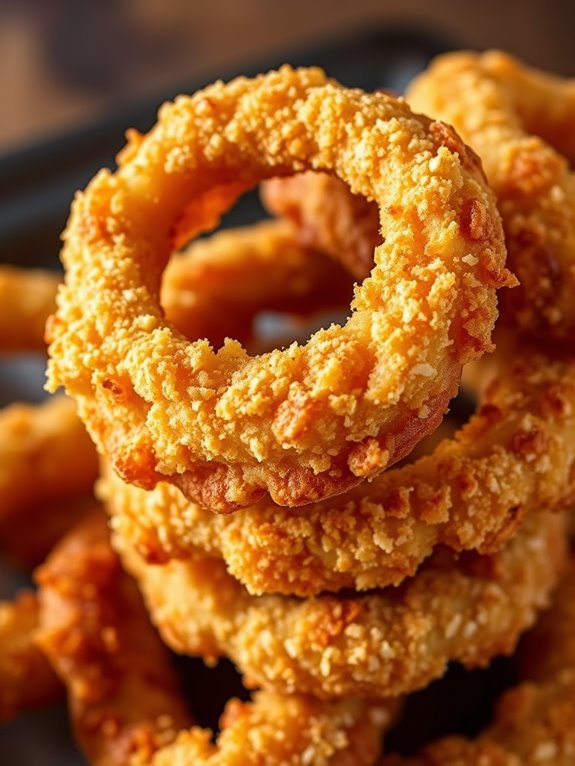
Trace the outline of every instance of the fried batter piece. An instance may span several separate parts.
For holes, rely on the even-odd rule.
[[[379,756],[381,734],[391,723],[396,704],[353,701],[325,703],[298,695],[284,698],[265,692],[255,695],[253,703],[229,702],[221,721],[222,730],[214,744],[209,731],[195,727],[188,729],[190,723],[163,645],[153,630],[133,582],[121,571],[119,562],[109,545],[104,518],[96,518],[68,534],[38,573],[42,609],[39,641],[69,691],[72,720],[80,744],[92,766],[169,766],[188,764],[278,766],[290,763],[304,763],[313,766],[370,766]]]
[[[339,307],[349,303],[352,295],[352,279],[334,259],[299,244],[291,226],[286,221],[264,221],[253,225],[223,231],[193,243],[184,251],[173,256],[163,276],[161,292],[161,303],[167,317],[187,338],[207,337],[216,349],[228,336],[245,343],[252,340],[254,319],[259,311],[278,311],[304,317],[327,308]],[[0,353],[11,351],[45,351],[45,326],[56,305],[56,293],[62,277],[52,271],[0,265]],[[42,293],[42,302],[35,296]]]
[[[572,556],[567,573],[554,597],[551,609],[543,615],[533,632],[526,636],[520,648],[524,683],[504,694],[497,706],[493,723],[474,742],[457,737],[449,737],[432,744],[415,758],[385,757],[380,766],[543,766],[572,766],[575,761],[575,557]]]
[[[0,265],[0,353],[31,351],[45,351],[44,329],[47,317],[56,309],[56,291],[62,276],[56,272],[39,269],[24,269],[14,266]]]
[[[480,54],[465,52],[451,53],[438,57],[408,88],[407,99],[414,108],[451,124],[481,158],[489,182],[497,197],[506,237],[509,268],[519,277],[519,288],[502,293],[502,312],[527,332],[566,341],[573,338],[575,331],[575,218],[573,212],[575,204],[575,145],[573,126],[575,122],[575,79],[566,80],[529,68],[516,59],[497,50]],[[481,223],[473,214],[469,219],[470,232]]]
[[[47,659],[34,643],[34,635],[38,626],[39,606],[35,595],[31,592],[22,592],[13,602],[0,602],[0,721],[11,718],[24,711],[51,703],[63,696],[63,688]]]
[[[371,697],[394,696],[425,686],[432,679],[442,675],[449,660],[458,661],[469,667],[485,665],[494,655],[511,652],[520,634],[531,625],[561,574],[565,551],[565,514],[530,514],[521,530],[498,554],[482,557],[474,552],[459,556],[440,548],[411,578],[398,587],[363,595],[345,593],[304,599],[280,596],[250,596],[242,585],[227,573],[223,561],[203,555],[162,565],[147,565],[122,537],[114,540],[129,571],[135,576],[146,599],[153,620],[168,644],[177,651],[213,658],[226,654],[236,663],[250,684],[285,693],[302,692],[326,699],[355,695]]]
[[[162,483],[149,493],[125,484],[108,469],[97,490],[112,514],[114,528],[134,545],[140,554],[152,563],[201,555],[223,558],[230,573],[245,584],[251,594],[274,593],[307,596],[348,587],[361,590],[395,584],[416,573],[418,565],[440,544],[458,551],[470,549],[485,553],[497,551],[516,532],[526,514],[539,509],[558,509],[572,502],[575,489],[575,363],[568,359],[552,358],[535,349],[527,350],[518,358],[498,359],[499,380],[492,384],[476,415],[453,439],[442,442],[432,455],[398,469],[389,470],[372,481],[340,497],[300,509],[284,509],[264,500],[238,514],[223,516],[208,513],[182,496],[175,487]]]

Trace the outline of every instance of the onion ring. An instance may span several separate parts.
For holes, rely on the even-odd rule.
[[[450,123],[481,157],[490,184],[497,196],[506,236],[510,269],[519,277],[520,287],[501,296],[503,312],[530,333],[562,340],[571,340],[575,331],[575,314],[573,298],[575,291],[575,176],[570,166],[575,160],[573,129],[575,122],[575,80],[565,80],[530,69],[506,54],[493,51],[482,54],[456,53],[440,56],[410,85],[407,95],[410,104]]]
[[[161,303],[168,319],[188,338],[208,337],[215,346],[221,344],[232,327],[235,340],[252,341],[253,321],[258,311],[285,311],[299,316],[348,303],[352,293],[351,282],[344,270],[330,259],[299,245],[291,227],[285,221],[269,221],[218,233],[209,238],[192,243],[184,252],[176,254],[170,261],[163,276],[161,291]],[[0,352],[45,350],[45,325],[55,308],[60,275],[48,270],[0,266]],[[249,278],[254,270],[258,272],[259,280]],[[231,312],[233,323],[227,317]]]
[[[454,391],[462,364],[491,347],[490,335],[496,314],[494,289],[509,281],[499,219],[477,159],[447,126],[413,115],[405,103],[381,94],[366,95],[327,81],[321,71],[283,69],[261,77],[217,84],[162,108],[159,122],[147,137],[133,137],[116,173],[100,172],[72,207],[62,257],[68,272],[51,332],[49,389],[62,384],[78,399],[80,413],[98,444],[125,480],[149,489],[162,479],[176,484],[188,497],[213,510],[226,511],[248,505],[267,490],[278,504],[299,505],[342,492],[398,460],[440,420]],[[353,191],[378,201],[385,241],[376,251],[374,270],[356,291],[349,322],[317,333],[305,344],[251,359],[237,343],[227,342],[216,355],[206,341],[187,342],[164,318],[158,299],[160,276],[175,243],[211,226],[240,193],[264,178],[306,169],[330,170],[349,184]],[[464,222],[471,212],[486,224],[471,234]]]
[[[260,693],[247,705],[236,700],[229,702],[222,720],[222,731],[215,745],[211,743],[211,732],[195,727],[176,736],[177,730],[190,724],[164,648],[152,628],[134,584],[122,573],[117,558],[110,548],[103,518],[96,518],[66,537],[38,573],[42,611],[39,642],[68,688],[74,726],[79,742],[91,763],[100,766],[162,766],[178,763],[239,765],[303,763],[319,766],[372,765],[379,754],[381,733],[391,721],[395,703],[351,701],[324,703],[302,696],[283,698],[271,693]]]
[[[532,633],[527,635],[521,647],[524,683],[505,693],[498,703],[494,721],[474,742],[457,737],[449,737],[431,744],[419,755],[414,758],[390,756],[383,759],[380,766],[524,766],[539,764],[550,766],[572,766],[575,750],[575,558],[572,557],[567,574],[554,597],[551,610],[544,615]]]
[[[45,350],[44,329],[47,317],[56,309],[56,292],[60,277],[57,273],[41,269],[24,269],[13,266],[0,265],[0,353]]]
[[[339,260],[356,279],[364,279],[373,267],[374,251],[381,243],[377,205],[361,196],[351,194],[348,187],[336,177],[320,173],[308,172],[285,178],[271,178],[260,185],[261,201],[269,212],[286,218],[294,224],[296,235],[303,245],[314,248]]]
[[[0,524],[17,518],[28,511],[83,497],[89,494],[98,475],[98,460],[93,445],[76,413],[76,406],[73,400],[63,396],[56,396],[39,405],[14,404],[0,410],[0,431],[2,435],[0,442]]]
[[[26,710],[51,703],[59,699],[63,693],[62,686],[47,660],[34,643],[33,636],[38,624],[38,604],[35,594],[27,591],[22,593],[12,602],[0,602],[0,722],[9,719]]]
[[[200,554],[223,558],[230,573],[245,584],[251,594],[272,593],[305,596],[351,587],[359,591],[402,582],[440,543],[459,551],[471,549],[486,553],[497,551],[516,532],[525,515],[535,510],[570,506],[575,496],[575,362],[527,349],[518,360],[498,360],[499,382],[491,386],[475,417],[452,439],[443,441],[432,454],[404,467],[387,471],[373,481],[333,500],[289,511],[263,501],[239,514],[216,516],[187,501],[175,487],[162,482],[151,493],[127,485],[108,470],[96,489],[112,515],[114,528],[151,563]]]
[[[146,564],[122,537],[114,538],[126,568],[134,575],[145,598],[153,620],[167,644],[179,652],[197,654],[212,659],[225,654],[235,662],[249,684],[284,693],[309,693],[321,699],[355,696],[378,697],[395,696],[420,688],[443,674],[448,661],[458,661],[469,667],[484,665],[495,655],[512,651],[520,633],[530,626],[558,579],[564,559],[566,515],[543,513],[531,514],[520,531],[499,553],[487,558],[474,553],[463,554],[460,560],[448,550],[438,549],[413,577],[397,587],[365,595],[324,595],[304,600],[281,596],[252,596],[226,571],[223,561],[205,556],[159,565]]]

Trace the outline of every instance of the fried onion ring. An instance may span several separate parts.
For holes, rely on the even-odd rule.
[[[24,711],[51,703],[59,699],[63,693],[62,686],[46,658],[34,643],[33,637],[38,625],[38,617],[39,607],[35,594],[27,591],[22,593],[12,602],[0,602],[0,721],[11,718]]]
[[[275,766],[290,763],[305,763],[311,766],[370,766],[380,753],[381,732],[390,724],[395,704],[352,701],[326,703],[298,695],[286,698],[270,693],[258,693],[251,704],[232,700],[226,707],[218,740],[213,745],[210,732],[190,725],[166,652],[152,628],[134,585],[122,572],[117,558],[110,547],[102,517],[76,529],[61,543],[38,574],[42,611],[39,641],[67,687],[74,726],[79,742],[93,766],[171,766],[177,763]]]
[[[89,495],[98,474],[98,459],[92,443],[76,413],[76,404],[71,398],[56,395],[40,405],[14,404],[0,410],[0,506],[0,525],[29,511]]]
[[[575,756],[575,558],[572,557],[567,574],[554,597],[551,610],[544,615],[532,633],[527,635],[521,647],[524,683],[504,694],[498,704],[494,721],[474,742],[457,737],[449,737],[431,744],[419,755],[414,758],[390,756],[383,759],[380,766],[534,766],[542,764],[546,766],[572,766]]]
[[[226,571],[223,561],[205,556],[159,565],[146,564],[122,537],[114,538],[127,569],[135,576],[147,602],[153,620],[166,642],[178,652],[196,654],[212,659],[226,654],[236,663],[248,683],[283,693],[303,692],[325,699],[353,696],[381,697],[399,695],[422,687],[444,673],[448,661],[458,661],[469,667],[485,665],[493,656],[512,651],[521,632],[530,626],[560,576],[565,550],[565,514],[532,513],[518,534],[496,555],[482,557],[475,553],[462,554],[460,559],[447,549],[439,549],[420,567],[415,576],[398,587],[363,595],[354,594],[324,595],[307,599],[270,595],[252,596]]]
[[[300,245],[292,229],[285,221],[268,221],[217,233],[209,238],[192,243],[184,252],[174,255],[168,264],[162,280],[161,303],[168,319],[188,338],[208,337],[215,346],[220,345],[231,330],[234,338],[244,343],[251,340],[255,315],[262,310],[294,313],[300,316],[349,303],[352,292],[351,281],[344,270],[331,260]],[[57,288],[61,280],[59,275],[47,270],[0,266],[0,352],[45,350],[44,330],[48,319],[55,309]],[[251,277],[254,271],[260,276],[256,281]]]
[[[361,196],[351,194],[348,187],[336,177],[319,173],[307,172],[290,177],[269,179],[260,185],[261,201],[269,212],[286,218],[294,224],[297,237],[302,244],[319,250],[341,261],[355,278],[364,279],[373,268],[374,250],[382,243],[379,231],[379,218],[377,205]]]
[[[272,593],[305,596],[348,587],[361,590],[397,583],[415,572],[422,560],[440,543],[459,551],[471,549],[486,553],[497,551],[515,533],[527,512],[570,505],[575,494],[575,363],[528,349],[515,361],[498,359],[500,380],[491,386],[476,415],[455,437],[440,444],[432,454],[406,466],[383,473],[373,481],[330,501],[290,511],[263,501],[237,514],[216,516],[187,501],[175,487],[162,482],[150,493],[126,484],[109,470],[97,489],[112,514],[114,528],[131,542],[150,563],[202,554],[223,558],[230,573],[245,584],[251,594]]]
[[[102,170],[74,203],[61,256],[68,272],[51,332],[49,389],[62,385],[79,400],[79,411],[96,441],[125,480],[149,489],[162,479],[176,484],[188,497],[213,510],[226,511],[250,504],[267,490],[280,505],[300,505],[342,492],[400,459],[424,434],[437,426],[455,389],[462,364],[491,347],[490,335],[496,315],[495,288],[509,282],[499,218],[477,159],[447,126],[413,115],[405,103],[380,93],[369,95],[328,82],[321,71],[285,68],[267,75],[217,84],[162,108],[158,124],[146,137],[134,136],[114,175]],[[187,342],[165,319],[158,300],[161,274],[175,244],[215,225],[221,213],[245,190],[264,178],[309,169],[334,172],[354,191],[378,202],[385,243],[376,249],[372,274],[356,289],[348,323],[317,332],[307,344],[250,358],[240,345],[229,340],[216,354],[206,341]],[[469,232],[469,215],[484,223]]]
[[[14,266],[0,265],[0,352],[45,351],[44,330],[47,317],[56,309],[56,291],[61,278],[57,272],[40,269],[24,269]]]
[[[512,57],[497,51],[482,53],[454,53],[441,56],[409,86],[407,96],[411,105],[453,125],[463,138],[481,157],[489,182],[497,197],[505,231],[509,256],[508,265],[519,279],[520,287],[503,295],[502,311],[527,332],[563,340],[571,340],[575,331],[575,218],[575,177],[572,167],[575,157],[575,80],[565,80],[528,68]],[[470,218],[470,231],[481,222],[479,218]]]

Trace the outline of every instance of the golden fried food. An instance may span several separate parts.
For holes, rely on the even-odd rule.
[[[279,311],[302,316],[349,303],[352,293],[352,282],[345,270],[332,259],[299,244],[290,225],[283,221],[264,221],[257,224],[221,232],[193,243],[185,251],[172,256],[162,278],[161,303],[168,319],[188,338],[208,337],[215,347],[221,345],[227,335],[244,343],[252,339],[254,319],[259,311]],[[47,320],[55,308],[59,276],[48,270],[0,266],[0,311],[5,309],[5,318],[0,312],[0,351],[45,350],[44,331]],[[40,292],[44,298],[41,302],[34,297]],[[252,279],[255,271],[259,279]]]
[[[458,551],[470,549],[484,553],[496,551],[515,533],[526,514],[539,509],[554,509],[572,502],[575,470],[575,361],[551,357],[527,348],[521,358],[498,360],[500,379],[487,393],[476,415],[455,437],[440,444],[431,456],[382,474],[373,481],[335,499],[300,509],[285,510],[264,500],[238,514],[218,516],[205,511],[182,496],[175,487],[162,482],[151,493],[127,485],[108,471],[98,490],[112,514],[115,530],[131,541],[141,555],[154,563],[198,554],[223,558],[229,571],[254,594],[271,593],[306,596],[347,587],[363,590],[402,582],[440,544]]]
[[[521,632],[530,627],[560,575],[564,558],[565,516],[546,513],[531,514],[517,535],[498,554],[483,557],[472,552],[459,557],[441,548],[400,586],[363,595],[345,593],[305,599],[272,595],[250,596],[242,585],[227,573],[223,561],[203,555],[162,565],[147,565],[122,537],[115,540],[126,567],[136,578],[148,604],[153,621],[168,644],[177,651],[213,658],[226,654],[235,662],[249,683],[283,693],[304,692],[325,699],[354,695],[371,697],[394,696],[425,686],[429,681],[442,675],[449,661],[458,661],[470,667],[484,665],[495,655],[512,651]]]
[[[98,459],[93,445],[76,413],[76,406],[73,400],[63,396],[56,396],[39,405],[14,404],[0,410],[0,432],[2,436],[0,443],[0,548],[2,544],[2,525],[31,510],[42,510],[59,503],[89,496],[98,474]]]
[[[542,766],[572,766],[575,761],[575,558],[572,557],[566,576],[554,597],[551,610],[544,615],[532,633],[527,636],[521,648],[524,683],[504,694],[497,706],[493,723],[474,742],[456,737],[450,737],[431,744],[419,755],[413,758],[390,756],[383,759],[380,766]]]
[[[118,561],[109,548],[104,517],[100,514],[92,517],[67,535],[35,575],[39,586],[40,622],[37,641],[67,688],[75,734],[90,762],[99,766],[117,766],[128,763],[135,752],[141,752],[149,758],[156,749],[173,740],[180,728],[189,725],[190,720],[180,694],[176,675],[170,666],[166,649],[152,629],[134,584],[123,575]]]
[[[56,304],[55,295],[61,277],[58,273],[41,269],[33,270],[4,265],[0,265],[0,353],[27,351],[45,351],[44,330],[47,317],[55,310]]]
[[[575,120],[575,80],[564,80],[529,68],[510,56],[496,51],[480,54],[468,52],[447,54],[438,58],[409,87],[407,97],[413,107],[452,124],[466,142],[480,155],[488,180],[498,199],[498,207],[502,216],[509,256],[508,265],[519,279],[520,288],[502,294],[503,309],[522,328],[532,333],[564,340],[572,339],[575,328],[575,220],[573,214],[575,199],[575,178],[572,167],[575,156],[574,124]]]
[[[6,601],[0,602],[0,721],[8,719],[26,710],[56,701],[63,695],[63,689],[49,662],[34,643],[34,635],[38,625],[38,603],[35,595],[31,592],[22,592],[13,602]]]
[[[161,303],[168,320],[189,339],[207,338],[215,349],[221,346],[227,336],[244,343],[252,342],[255,332],[254,321],[260,311],[283,312],[301,317],[349,303],[352,295],[352,280],[346,271],[333,259],[299,245],[291,227],[284,221],[265,221],[254,225],[222,231],[193,243],[183,252],[171,258],[164,273],[161,291]]]
[[[491,347],[491,332],[496,316],[496,288],[509,282],[499,218],[476,157],[447,126],[412,114],[406,104],[381,93],[367,94],[329,82],[320,70],[286,68],[256,78],[216,84],[162,108],[158,123],[146,137],[134,136],[115,174],[102,170],[74,203],[61,256],[68,272],[51,332],[49,389],[62,385],[79,400],[79,411],[95,440],[125,480],[150,489],[161,479],[175,484],[191,499],[212,510],[227,511],[250,504],[267,490],[279,505],[300,505],[342,492],[401,459],[419,439],[439,423],[456,388],[461,365]],[[229,341],[216,353],[205,339],[189,343],[165,319],[158,299],[161,274],[175,244],[213,226],[239,194],[264,178],[307,169],[333,171],[356,192],[378,202],[385,241],[376,251],[372,275],[356,288],[351,317],[343,327],[334,325],[313,335],[307,344],[250,358],[240,344]]]
[[[383,242],[379,230],[379,215],[377,205],[364,197],[350,193],[349,188],[339,178],[321,173],[307,172],[290,177],[269,179],[261,184],[260,191],[262,201],[267,210],[292,222],[298,239],[303,245],[317,249],[341,261],[356,279],[363,279],[369,274],[373,266],[375,248]]]
[[[267,692],[256,695],[252,703],[229,702],[222,720],[222,730],[215,745],[211,740],[211,732],[196,727],[176,733],[190,724],[165,650],[150,624],[134,584],[122,573],[117,556],[111,551],[103,518],[96,518],[68,534],[39,572],[41,619],[39,642],[67,687],[75,733],[92,766],[164,766],[178,764],[245,765],[278,766],[290,763],[304,763],[313,766],[370,766],[380,753],[381,732],[390,724],[395,704],[352,701],[325,703],[298,695],[285,698]]]

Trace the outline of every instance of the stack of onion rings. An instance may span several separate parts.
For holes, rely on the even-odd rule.
[[[36,576],[40,584],[41,624],[38,640],[66,686],[69,695],[74,727],[79,741],[90,762],[99,766],[160,766],[177,763],[268,764],[304,763],[319,766],[354,764],[372,765],[379,754],[381,733],[390,724],[395,704],[352,701],[325,703],[298,695],[286,699],[270,693],[258,693],[251,704],[230,701],[222,719],[222,730],[215,745],[210,742],[210,731],[192,727],[166,652],[150,624],[137,590],[122,570],[108,542],[106,528],[102,517],[96,517],[71,532],[59,545]]]
[[[38,574],[41,607],[39,643],[68,691],[76,734],[90,761],[100,766],[165,766],[177,762],[372,764],[378,756],[378,738],[390,723],[393,705],[361,702],[349,697],[396,696],[427,685],[452,659],[472,668],[511,650],[548,600],[564,568],[566,517],[549,512],[569,506],[575,498],[575,363],[566,348],[526,346],[514,361],[501,354],[476,386],[482,400],[477,413],[461,432],[415,463],[381,474],[441,418],[463,363],[488,349],[494,317],[494,287],[512,282],[503,265],[499,224],[476,157],[449,127],[412,115],[402,101],[340,89],[317,71],[285,69],[261,78],[217,85],[166,109],[149,137],[132,134],[116,175],[100,174],[75,204],[64,249],[68,274],[49,333],[53,339],[52,383],[60,379],[78,396],[82,415],[117,472],[145,489],[123,483],[109,465],[98,487],[112,515],[115,547],[143,591],[152,619],[171,648],[213,660],[229,655],[257,692],[252,703],[230,703],[215,746],[208,732],[192,727],[162,646],[153,632],[134,586],[122,573],[100,517],[72,530]],[[493,726],[474,743],[454,738],[434,744],[414,759],[384,758],[384,766],[549,763],[566,766],[574,752],[573,566],[550,615],[526,644],[531,682],[505,695]],[[524,290],[506,304],[506,318],[533,335],[571,341],[573,328],[563,288],[554,307],[546,281],[531,264],[543,252],[546,269],[572,270],[569,247],[545,250],[548,235],[535,225],[528,193],[559,177],[543,161],[531,181],[522,164],[535,140],[517,148],[520,170],[497,189],[509,243],[530,238],[522,259]],[[52,699],[62,688],[29,636],[38,619],[33,595],[5,608],[8,653],[0,658],[7,694],[0,694],[0,716]],[[257,313],[268,308],[300,316],[347,301],[349,282],[336,260],[358,278],[371,274],[356,291],[348,324],[317,333],[308,344],[250,359],[226,334],[253,348]],[[267,205],[290,218],[201,240],[164,268],[170,249],[211,224],[234,199],[259,179],[304,170],[315,172],[267,182]],[[536,92],[548,82],[493,54],[481,60],[461,57],[466,75],[494,80],[490,126],[517,107],[528,128],[535,124],[517,92],[524,81]],[[560,129],[570,113],[566,105],[541,130],[568,154],[572,148]],[[27,697],[12,657],[39,668],[37,690]],[[430,367],[444,379],[410,387]],[[471,141],[472,116],[467,112],[460,131]],[[384,266],[398,279],[393,288],[381,281]],[[326,367],[312,386],[311,372],[320,360]],[[49,276],[43,293],[47,307],[54,280]],[[569,219],[563,207],[560,229],[569,235]],[[22,347],[41,347],[32,331]],[[404,372],[410,386],[389,387]],[[268,431],[265,417],[276,407],[274,425]],[[359,373],[354,390],[342,376]],[[358,349],[367,350],[368,364],[361,367]],[[243,506],[238,515],[210,515]],[[320,194],[328,191],[334,196],[322,207]],[[280,507],[315,501],[297,510]],[[391,190],[381,189],[384,170]],[[537,656],[550,644],[555,654]],[[346,167],[352,154],[358,171]]]
[[[573,476],[575,472],[575,362],[526,350],[521,358],[504,365],[498,385],[491,387],[476,415],[453,440],[443,441],[432,454],[404,467],[387,471],[372,482],[335,499],[300,509],[283,509],[267,501],[227,516],[211,515],[184,498],[175,487],[163,483],[150,493],[125,484],[109,470],[98,491],[112,513],[114,528],[151,562],[200,555],[223,557],[231,574],[241,580],[252,594],[275,593],[304,596],[351,587],[359,591],[398,583],[416,572],[418,565],[439,545],[446,545],[457,551],[472,549],[484,553],[497,551],[517,530],[527,514],[540,509],[567,506],[573,499]]]
[[[186,495],[213,510],[225,511],[249,504],[268,490],[277,503],[295,506],[340,493],[397,461],[439,422],[456,387],[462,365],[491,347],[491,332],[496,315],[495,288],[509,282],[499,220],[477,159],[448,127],[413,114],[405,103],[380,93],[369,95],[340,87],[315,69],[295,71],[287,67],[258,78],[217,84],[162,109],[157,125],[147,137],[134,136],[114,176],[103,170],[76,199],[65,237],[66,287],[59,293],[59,309],[51,326],[49,388],[62,384],[78,399],[80,413],[96,441],[125,479],[149,489],[162,479],[175,483]],[[372,275],[357,287],[348,323],[315,333],[307,344],[250,359],[238,343],[227,342],[216,354],[206,341],[187,342],[164,317],[158,299],[160,277],[174,244],[213,224],[237,196],[262,178],[306,169],[331,170],[355,191],[378,202],[385,241],[376,251]],[[471,213],[484,225],[470,234],[466,221]]]

